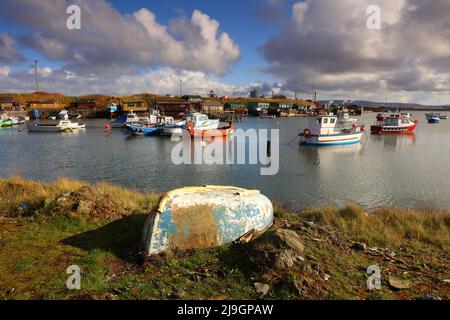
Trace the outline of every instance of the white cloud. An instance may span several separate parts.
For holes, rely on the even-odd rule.
[[[239,46],[224,32],[219,29],[219,22],[198,10],[194,11],[189,21],[184,15],[171,20],[168,26],[158,23],[155,14],[148,9],[143,8],[131,14],[122,14],[104,0],[91,1],[83,0],[78,1],[81,8],[81,30],[70,30],[66,28],[66,20],[65,9],[69,2],[64,0],[56,2],[52,0],[4,0],[0,5],[0,10],[8,13],[7,18],[30,29],[29,34],[25,34],[20,37],[24,45],[39,52],[49,59],[66,62],[72,69],[78,68],[77,72],[87,72],[87,68],[96,68],[113,65],[141,68],[160,66],[167,66],[197,71],[205,71],[220,74],[225,72],[240,56]]]
[[[403,99],[417,97],[419,92],[448,92],[450,88],[450,21],[447,16],[450,11],[450,2],[446,0],[351,0],[339,1],[317,0],[308,0],[292,5],[292,21],[283,27],[280,33],[270,38],[263,47],[263,53],[269,64],[268,71],[285,82],[284,89],[311,92],[316,89],[327,95],[340,94],[353,97],[399,95]],[[381,9],[382,29],[378,30],[368,29],[366,25],[366,10],[369,5],[378,5]]]
[[[2,76],[7,77],[9,74],[11,70],[12,69],[8,66],[0,66],[0,76]]]

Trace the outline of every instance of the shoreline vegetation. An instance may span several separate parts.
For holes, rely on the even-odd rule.
[[[0,180],[0,299],[450,299],[449,251],[450,247],[450,211],[396,209],[385,207],[369,212],[351,203],[344,208],[327,207],[306,209],[301,212],[290,212],[276,205],[274,225],[264,234],[253,240],[210,249],[169,252],[164,255],[145,259],[140,252],[140,239],[146,215],[158,203],[159,195],[141,193],[105,183],[93,185],[65,178],[49,183],[40,183],[17,177]],[[81,290],[66,289],[66,268],[75,264],[81,268]],[[381,290],[369,290],[366,285],[368,277],[367,268],[372,265],[379,266],[381,274]]]

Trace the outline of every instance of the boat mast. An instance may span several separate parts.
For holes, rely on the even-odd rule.
[[[37,66],[38,60],[34,60],[35,74],[35,78],[36,92],[39,92],[39,86],[38,77],[38,73]]]

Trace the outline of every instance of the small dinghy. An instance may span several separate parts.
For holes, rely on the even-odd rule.
[[[249,233],[260,233],[270,227],[273,221],[273,206],[269,199],[256,190],[250,190],[229,186],[203,186],[201,187],[187,187],[174,190],[167,193],[161,198],[156,209],[151,212],[144,226],[143,241],[146,255],[158,254],[167,250],[176,248],[180,249],[211,248],[232,242]]]

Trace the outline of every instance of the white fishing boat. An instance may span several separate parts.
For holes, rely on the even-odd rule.
[[[184,120],[180,120],[176,121],[172,118],[174,117],[166,116],[160,116],[162,117],[158,117],[158,125],[162,127],[161,128],[160,134],[163,135],[170,135],[177,134],[181,135],[183,127],[186,123],[186,121]]]
[[[354,122],[350,128],[347,128],[344,124],[339,124],[337,116],[331,115],[323,115],[325,116],[320,116],[309,118],[309,127],[304,129],[299,135],[300,139],[299,144],[321,146],[347,145],[359,143],[365,129],[365,125],[355,125]]]
[[[78,122],[73,122],[69,120],[69,114],[67,110],[63,110],[56,116],[57,120],[60,120],[67,121],[66,124],[71,129],[83,129],[87,126],[85,125],[87,124]]]
[[[346,112],[340,111],[342,112],[338,112],[337,117],[339,123],[355,123],[358,119],[356,118],[352,118],[350,117],[348,112]]]
[[[120,128],[128,126],[147,126],[156,125],[157,123],[157,119],[158,115],[156,112],[152,112],[149,116],[140,116],[136,115],[133,111],[131,111],[126,115],[121,117],[111,122],[111,127],[114,128]]]
[[[219,125],[219,120],[217,119],[209,119],[207,115],[199,113],[193,113],[188,116],[186,120],[186,124],[190,126],[188,127],[194,130],[210,130],[217,129]]]
[[[65,120],[38,120],[30,122],[27,123],[27,127],[28,131],[33,132],[60,132],[73,130],[71,121]]]

